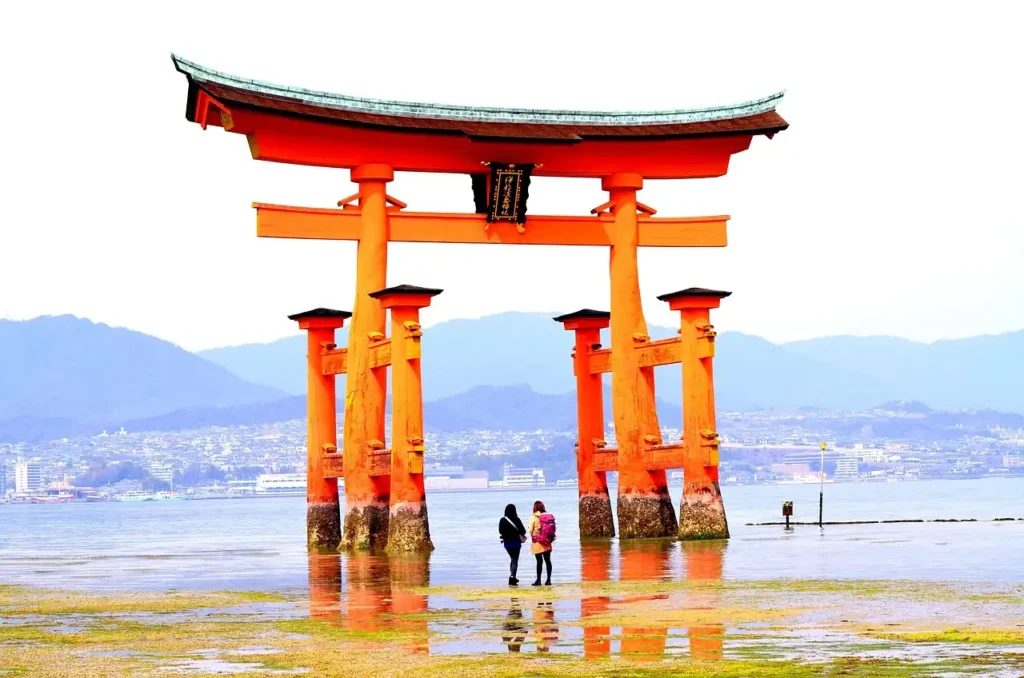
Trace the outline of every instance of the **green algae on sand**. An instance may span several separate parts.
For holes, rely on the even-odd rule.
[[[393,588],[388,595],[339,593],[333,604],[321,608],[305,596],[225,591],[93,594],[0,586],[0,675],[161,676],[186,670],[192,676],[228,670],[238,675],[265,675],[276,672],[405,678],[440,676],[573,678],[583,676],[671,676],[766,677],[988,675],[1024,670],[1024,630],[990,611],[1013,610],[1020,587],[888,581],[860,582],[764,580],[683,582],[635,581],[568,584],[547,588],[514,590],[465,587]],[[404,609],[397,601],[402,599],[420,602]]]

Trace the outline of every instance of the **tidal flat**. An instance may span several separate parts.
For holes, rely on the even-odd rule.
[[[0,584],[0,675],[57,676],[275,675],[512,677],[517,676],[993,676],[1024,676],[1024,585],[900,580],[797,580],[590,581],[535,588],[417,585],[413,569],[394,568],[389,578],[342,582],[329,565],[318,568],[308,591],[256,592],[234,591],[113,592],[101,594]]]

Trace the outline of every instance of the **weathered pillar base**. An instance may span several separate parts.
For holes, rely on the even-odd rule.
[[[389,507],[385,504],[370,504],[351,508],[345,518],[341,546],[342,550],[369,551],[383,548],[387,545],[389,517]]]
[[[617,502],[617,511],[620,539],[655,538],[673,537],[677,535],[678,526],[670,497],[667,492],[663,494],[619,494]]]
[[[579,501],[579,525],[581,538],[611,538],[615,536],[615,532],[610,497],[606,494],[591,494],[580,496]]]
[[[426,502],[404,503],[394,507],[389,519],[388,531],[387,552],[391,554],[418,552],[428,552],[434,549],[430,536]]]
[[[679,538],[686,540],[729,539],[729,532],[724,505],[720,491],[716,482],[711,488],[707,488],[702,491],[684,494],[681,502],[679,516]]]
[[[341,541],[341,524],[339,504],[333,502],[307,503],[307,545],[310,550],[332,550],[337,549]]]

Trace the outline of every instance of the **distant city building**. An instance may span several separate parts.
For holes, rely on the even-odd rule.
[[[304,474],[262,474],[257,479],[255,490],[256,494],[305,494],[307,483],[307,476]]]
[[[859,463],[857,457],[842,457],[837,460],[836,464],[835,479],[846,479],[857,478],[859,474]]]
[[[37,491],[42,487],[40,466],[39,462],[33,461],[19,461],[16,465],[15,471],[16,479],[16,493],[25,493]]]
[[[173,484],[174,474],[174,468],[169,464],[159,462],[155,462],[150,465],[149,470],[150,475],[154,478],[170,485]]]
[[[0,463],[0,500],[6,495],[8,490],[7,481],[7,470],[6,466],[2,463]]]
[[[1007,468],[1019,468],[1024,467],[1024,455],[1004,455],[1003,460],[1003,466]]]
[[[444,465],[436,464],[425,470],[425,489],[437,491],[470,490],[488,489],[489,479],[486,471],[473,471],[465,472],[463,466]]]
[[[785,463],[783,464],[772,464],[770,468],[773,473],[784,475],[807,474],[811,473],[810,463]]]
[[[424,473],[425,477],[438,476],[462,476],[464,472],[464,466],[433,464],[425,468],[425,469]]]
[[[546,487],[546,482],[543,469],[535,468],[526,469],[513,467],[510,463],[504,466],[503,481],[503,487]]]

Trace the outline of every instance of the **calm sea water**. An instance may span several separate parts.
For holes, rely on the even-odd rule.
[[[786,533],[781,527],[754,527],[744,523],[779,520],[783,500],[795,502],[795,520],[817,519],[818,485],[727,487],[723,489],[733,538],[712,548],[715,569],[726,579],[776,578],[897,578],[1024,582],[1024,522],[987,522],[996,517],[1024,518],[1024,479],[1008,479],[825,485],[825,520],[975,518],[983,522],[804,527]],[[306,555],[303,497],[268,499],[0,506],[0,582],[86,589],[305,589],[316,566]],[[524,515],[535,499],[542,499],[559,520],[559,536],[554,553],[555,581],[580,581],[582,565],[595,557],[594,547],[579,544],[575,488],[430,494],[428,503],[435,551],[424,564],[423,584],[504,584],[508,559],[497,540],[497,524],[506,503],[515,503]],[[676,542],[654,548],[648,564],[656,576],[677,577],[695,558],[707,557],[708,549]],[[631,548],[643,548],[615,542],[595,548],[610,577],[617,578]],[[524,552],[522,580],[530,576],[533,560]],[[344,577],[352,577],[353,563],[346,563]],[[673,488],[674,502],[678,505],[680,488]]]

